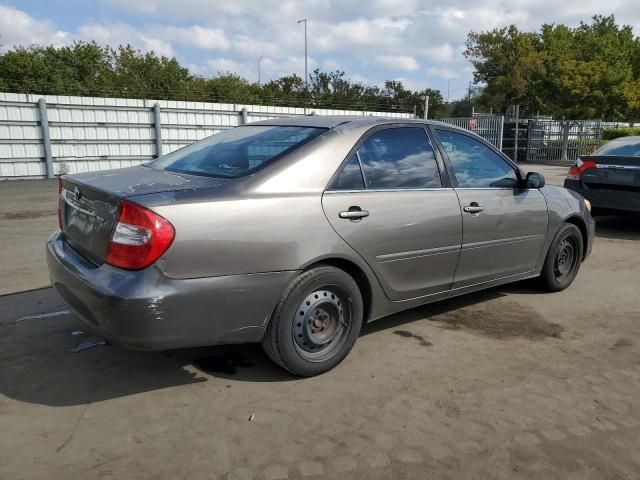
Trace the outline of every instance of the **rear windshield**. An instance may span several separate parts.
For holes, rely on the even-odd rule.
[[[594,155],[601,156],[627,156],[640,157],[640,139],[636,138],[632,139],[626,139],[614,140],[606,144],[596,151]]]
[[[246,175],[273,161],[323,133],[327,129],[292,126],[244,126],[224,131],[162,157],[147,165],[152,168],[198,175],[226,178],[235,178]]]

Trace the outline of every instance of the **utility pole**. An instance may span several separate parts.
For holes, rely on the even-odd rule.
[[[455,80],[457,78],[455,77],[447,79],[447,103],[450,103],[450,85],[451,81]]]
[[[304,43],[305,59],[305,90],[308,91],[308,73],[307,68],[308,60],[307,39],[307,20],[306,18],[298,21],[297,23],[304,23],[304,33],[305,39]]]
[[[260,87],[261,83],[261,60],[265,57],[261,56],[258,59],[258,84]]]
[[[424,119],[426,119],[428,118],[429,100],[429,95],[426,95],[424,98]]]
[[[518,161],[518,157],[519,125],[519,104],[515,104],[515,129],[514,150],[514,156],[513,160],[517,163]]]

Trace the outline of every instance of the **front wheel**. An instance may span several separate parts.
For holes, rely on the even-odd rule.
[[[557,232],[547,254],[540,277],[542,285],[546,290],[553,292],[560,291],[566,288],[572,283],[578,272],[583,258],[583,240],[581,232],[575,224],[564,223]]]
[[[326,372],[341,362],[352,348],[360,332],[363,320],[363,303],[359,288],[351,276],[342,270],[329,266],[319,266],[302,273],[292,282],[284,293],[273,314],[262,341],[262,345],[267,355],[276,363],[295,375],[304,376],[312,376]]]

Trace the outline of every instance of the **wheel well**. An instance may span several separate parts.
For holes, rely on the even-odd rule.
[[[584,248],[583,249],[583,260],[588,250],[588,245],[589,239],[587,227],[585,223],[581,218],[576,216],[572,216],[565,220],[566,223],[570,223],[578,227],[582,235]]]
[[[363,321],[366,322],[370,314],[372,303],[372,294],[370,282],[362,269],[356,264],[349,260],[338,258],[327,258],[308,266],[305,271],[320,265],[330,265],[346,272],[353,278],[357,285],[362,296],[364,311]]]

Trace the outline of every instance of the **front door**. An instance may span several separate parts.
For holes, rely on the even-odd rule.
[[[323,196],[322,202],[326,216],[337,233],[355,250],[359,253],[375,272],[387,296],[392,300],[404,300],[448,291],[451,287],[460,251],[462,235],[460,208],[456,194],[452,188],[443,186],[436,156],[423,126],[400,126],[374,130],[360,144]]]
[[[517,169],[492,148],[475,137],[443,127],[434,128],[437,137],[447,157],[456,185],[455,189],[462,209],[463,227],[462,249],[453,288],[459,288],[534,271],[542,252],[546,236],[548,219],[546,200],[540,190],[523,188]]]

